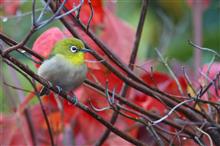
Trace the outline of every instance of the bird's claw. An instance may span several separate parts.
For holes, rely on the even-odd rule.
[[[58,90],[58,95],[62,90],[62,88],[61,87],[56,85],[56,87]]]
[[[77,105],[78,101],[77,97],[74,95],[75,96],[70,96],[68,95],[67,97],[71,102],[72,103],[75,105]]]

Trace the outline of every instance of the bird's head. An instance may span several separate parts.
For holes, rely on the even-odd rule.
[[[82,41],[78,39],[74,38],[67,38],[59,41],[55,44],[54,53],[55,54],[63,55],[63,57],[75,65],[80,65],[84,63],[84,54],[85,52],[89,52],[90,50],[85,48],[85,47]]]

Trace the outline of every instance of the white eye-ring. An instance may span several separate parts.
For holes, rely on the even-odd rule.
[[[79,49],[75,46],[71,46],[70,48],[71,52],[76,53],[78,50]]]

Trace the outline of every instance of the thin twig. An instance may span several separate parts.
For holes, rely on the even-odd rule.
[[[18,43],[10,38],[4,34],[0,32],[0,38],[7,44],[11,46],[13,45],[17,45]],[[45,60],[44,59],[44,58],[35,52],[28,48],[24,46],[21,46],[20,48],[28,53],[32,55],[41,61]]]
[[[194,99],[188,99],[190,100],[186,100],[180,103],[175,106],[164,116],[158,120],[154,121],[153,122],[152,124],[154,125],[159,123],[163,121],[163,120],[167,118],[178,108],[182,105],[187,103],[190,102],[194,101]]]
[[[46,10],[49,6],[49,4],[51,1],[52,0],[48,0],[46,3],[46,4],[38,17],[37,21],[35,22],[38,23],[41,21],[41,20]]]
[[[57,10],[53,15],[53,16],[46,20],[38,23],[37,28],[35,29],[39,29],[43,27],[44,26],[45,26],[54,20],[59,14],[63,8],[65,3],[66,3],[67,0],[63,0],[63,1]]]
[[[32,25],[35,25],[35,14],[36,16],[35,10],[36,0],[32,0]]]
[[[78,5],[72,9],[67,12],[62,14],[58,16],[56,16],[56,19],[59,19],[68,15],[76,11],[81,8],[84,2],[84,0],[80,0],[80,1],[79,5]],[[61,3],[62,9],[64,7]]]
[[[210,142],[210,146],[213,146],[213,142],[212,139],[209,134],[202,130],[201,128],[197,127],[196,126],[197,131],[198,129],[199,131],[207,136]]]
[[[169,66],[167,62],[163,57],[157,48],[155,48],[156,51],[162,62],[165,66],[171,75],[172,77],[175,81],[177,85],[178,89],[182,96],[183,94],[184,96],[183,90],[179,81],[176,76],[172,70]]]
[[[90,25],[90,23],[93,17],[94,13],[94,12],[91,1],[92,0],[88,0],[88,3],[91,11],[88,23],[87,24],[86,31],[88,32]]]
[[[111,107],[109,106],[104,107],[100,108],[95,107],[92,103],[90,97],[88,101],[89,101],[89,104],[94,111],[99,112],[105,111],[111,109]]]
[[[34,128],[33,123],[31,116],[30,112],[29,114],[29,109],[25,109],[24,112],[26,119],[26,120],[28,124],[27,124],[29,129],[33,144],[35,146],[37,145],[37,141]]]
[[[159,119],[162,118],[158,115],[151,112],[145,110],[139,106],[134,104],[135,103],[130,102],[119,95],[117,94],[115,94],[115,98],[121,102],[122,103],[127,105],[128,106],[141,113],[148,117],[152,118],[153,119]],[[103,93],[106,90],[101,86],[97,85],[97,84],[92,82],[88,80],[85,81],[85,82],[87,86],[88,87],[98,92],[99,91],[100,91],[105,95],[105,93]],[[166,124],[167,124],[178,129],[182,129],[182,127],[167,119],[166,118],[163,122]],[[194,134],[190,133],[187,129],[184,129],[187,134],[192,135]],[[109,94],[112,95],[112,92],[109,91]]]
[[[220,54],[213,50],[208,48],[204,48],[199,46],[195,44],[191,41],[189,39],[188,43],[189,41],[189,44],[196,48],[201,49],[199,50],[206,51],[212,53],[217,56],[220,57]]]
[[[76,15],[76,17],[79,21],[80,17],[81,7],[80,7],[77,12]]]
[[[28,41],[35,31],[36,31],[34,27],[32,27],[28,34],[26,36],[23,40],[24,41],[22,41],[16,45],[3,50],[2,54],[3,56],[11,52],[11,51],[19,49],[20,47],[25,45],[27,41]]]
[[[190,80],[188,75],[187,74],[185,70],[185,69],[184,65],[182,68],[184,76],[186,80],[189,87],[193,90],[193,94],[196,94],[196,91],[193,86],[191,81]],[[190,96],[195,96],[193,95],[192,95]]]
[[[32,91],[28,90],[14,86],[7,83],[3,81],[3,84],[17,90],[22,90],[20,91],[28,92],[28,93]]]
[[[50,138],[51,144],[53,146],[55,146],[53,133],[52,126],[51,128],[50,123],[45,109],[41,98],[39,95],[39,92],[37,90],[36,85],[33,79],[32,85],[34,89],[37,94],[36,95],[40,104],[41,109],[46,123],[48,130]]]
[[[190,97],[195,96],[196,92],[196,91],[193,86],[185,70],[184,66],[182,67],[184,76],[187,82],[190,89],[192,89],[192,92],[194,93],[190,94],[190,92],[188,93]],[[199,107],[199,111],[200,110],[205,114],[207,115],[205,116],[208,116],[205,112],[201,105],[199,104],[201,103],[197,103],[197,100],[196,100],[193,106],[194,107],[198,106]]]
[[[150,130],[150,132],[153,136],[155,139],[156,143],[160,146],[165,146],[159,135],[158,135],[153,126],[151,123],[148,123],[148,126],[146,128],[149,132]]]

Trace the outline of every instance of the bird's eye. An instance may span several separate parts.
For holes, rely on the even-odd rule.
[[[71,46],[70,48],[71,52],[75,53],[76,51],[77,53],[78,49],[76,46]]]

